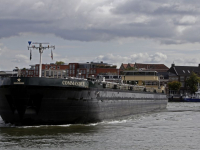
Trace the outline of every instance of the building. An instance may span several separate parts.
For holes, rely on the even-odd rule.
[[[53,63],[49,64],[42,64],[42,71],[41,76],[43,77],[58,78],[62,78],[66,76],[66,69],[70,68],[68,67],[70,66],[65,64],[59,65],[57,65]],[[26,77],[39,77],[39,66],[41,65],[37,64],[35,65],[29,65],[32,66],[28,69],[25,68],[21,69],[20,68],[21,76]]]
[[[140,86],[145,86],[143,85],[150,86],[159,86],[159,80],[158,73],[155,71],[124,71],[124,76],[122,76],[122,80],[123,80],[127,83],[133,82],[131,83],[136,84]]]
[[[140,70],[147,70],[161,72],[167,72],[169,68],[165,65],[163,64],[147,64],[139,63],[135,63],[134,67]]]
[[[106,73],[115,75],[119,74],[119,70],[116,65],[109,64],[101,62],[90,62],[85,63],[69,63],[69,69],[67,69],[67,76],[72,77],[78,77],[85,78],[94,77],[96,78],[98,74]]]
[[[74,77],[80,78],[84,78],[95,77],[96,78],[98,74],[108,74],[117,75],[119,74],[119,70],[116,65],[109,64],[101,62],[90,62],[85,63],[71,63],[67,64],[57,65],[53,63],[49,64],[42,64],[42,77],[55,78]],[[26,68],[21,69],[21,76],[28,77],[39,77],[39,64],[35,64],[37,65],[31,65],[30,69],[24,69]]]
[[[119,69],[122,70],[126,70],[128,65],[129,64],[124,64],[122,63]]]
[[[66,77],[66,71],[69,67],[69,65],[65,64],[59,65],[53,64],[55,63],[51,63],[49,64],[42,64],[42,77],[58,78],[62,78]],[[31,67],[33,71],[34,69],[35,71],[35,76],[38,77],[39,77],[39,64],[35,64],[37,65]]]
[[[124,75],[122,77],[123,82],[129,84],[137,85],[140,86],[144,86],[148,89],[150,89],[147,91],[151,91],[156,90],[156,91],[161,90],[163,92],[165,91],[165,87],[166,86],[160,85],[159,75],[158,77],[158,72],[156,71],[134,71],[128,70],[130,71],[124,71]]]
[[[200,75],[200,64],[197,66],[177,66],[174,64],[173,63],[168,71],[169,75],[169,82],[174,81],[178,81],[182,84],[181,85],[180,91],[169,91],[170,94],[174,94],[187,95],[185,94],[190,92],[187,89],[186,81],[188,77],[189,78],[192,72],[196,73],[199,77]]]
[[[126,66],[126,68],[122,66],[126,65],[122,63],[121,67],[120,68],[121,74],[123,74],[123,71],[127,70],[131,70],[132,68],[132,70],[143,71],[155,71],[157,72],[159,77],[160,85],[167,85],[168,80],[169,76],[168,78],[168,72],[167,72],[169,69],[166,65],[162,64],[152,64],[140,63],[136,63],[135,61],[135,64],[128,63]]]
[[[96,78],[98,79],[96,80],[103,81],[106,80],[104,81],[112,82],[121,83],[121,75],[117,75],[106,73],[102,73],[98,74]]]

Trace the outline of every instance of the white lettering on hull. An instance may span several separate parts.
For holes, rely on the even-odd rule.
[[[14,84],[24,84],[24,82],[14,82]]]
[[[87,82],[83,82],[69,81],[62,81],[62,85],[67,85],[78,86],[83,87],[87,87],[89,86],[85,83]]]

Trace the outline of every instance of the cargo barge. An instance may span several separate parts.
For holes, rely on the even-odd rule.
[[[5,123],[10,123],[18,125],[54,124],[66,124],[99,122],[104,120],[115,119],[126,116],[160,110],[166,108],[168,100],[163,91],[157,91],[139,86],[126,84],[107,82],[73,78],[58,79],[53,78],[23,77],[6,77],[0,79],[0,114]]]

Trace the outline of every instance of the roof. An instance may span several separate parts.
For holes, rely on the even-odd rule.
[[[128,65],[129,64],[124,64],[122,63],[120,67],[120,69],[126,69]]]
[[[163,76],[165,78],[163,79],[168,79],[169,77],[169,73],[167,72],[160,72],[159,71],[158,76]]]
[[[125,69],[128,65],[129,64],[123,64],[123,66]]]
[[[135,64],[128,63],[127,68],[128,66],[134,68]]]
[[[148,70],[154,70],[160,72],[164,72],[168,70],[169,68],[163,64],[149,64],[135,63],[135,67],[139,69],[140,68],[144,68]]]
[[[192,72],[197,73],[197,74],[200,73],[200,67],[196,66],[176,66],[174,65],[167,71],[173,73],[180,76],[190,76]]]

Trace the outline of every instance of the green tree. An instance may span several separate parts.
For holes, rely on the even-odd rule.
[[[169,89],[171,90],[178,91],[180,89],[181,85],[181,83],[177,81],[171,81],[173,82],[169,82],[168,85]]]
[[[187,86],[191,93],[192,94],[194,94],[198,89],[198,84],[200,81],[200,77],[199,79],[198,75],[193,72],[192,72],[190,76],[186,81]]]
[[[63,65],[65,63],[62,61],[56,61],[56,63],[54,64],[59,65]]]

